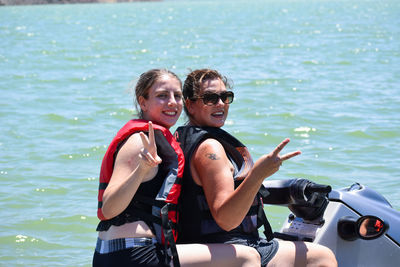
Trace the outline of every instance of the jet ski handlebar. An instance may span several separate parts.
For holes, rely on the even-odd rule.
[[[327,185],[317,184],[306,179],[298,178],[299,179],[279,180],[268,180],[263,183],[264,188],[260,189],[262,195],[263,203],[267,204],[284,205],[288,207],[296,216],[304,218],[306,220],[314,220],[322,216],[328,203],[328,195],[332,190],[331,186]]]

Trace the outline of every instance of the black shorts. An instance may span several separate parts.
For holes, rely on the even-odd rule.
[[[253,236],[236,234],[237,235],[233,235],[226,234],[224,235],[214,235],[212,240],[207,240],[208,242],[212,241],[212,243],[238,244],[247,246],[255,248],[260,255],[261,259],[261,267],[265,267],[278,251],[279,245],[278,241],[275,239],[270,240],[272,241],[267,241],[266,239]]]
[[[243,244],[254,248],[257,250],[261,257],[261,266],[264,267],[268,264],[270,260],[274,257],[277,252],[279,248],[279,244],[277,240],[273,239],[270,241],[265,240],[267,239],[259,239],[257,240],[246,240],[245,244],[244,242]]]
[[[139,246],[127,248],[107,253],[101,253],[98,251],[94,252],[92,267],[113,267],[111,266],[119,267],[130,266],[145,267],[170,267],[171,258],[166,254],[163,246],[157,243],[143,246]]]

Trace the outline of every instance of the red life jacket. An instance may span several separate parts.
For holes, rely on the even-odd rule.
[[[168,151],[162,155],[163,173],[167,173],[162,185],[158,190],[159,191],[155,199],[150,199],[145,197],[139,198],[139,201],[151,206],[152,214],[148,212],[142,212],[138,215],[146,220],[144,221],[152,221],[154,233],[160,243],[172,245],[177,238],[176,227],[178,217],[177,208],[178,200],[181,190],[181,183],[184,167],[184,156],[179,144],[173,137],[169,130],[159,125],[153,123],[155,138],[158,152]],[[102,162],[100,174],[100,182],[98,194],[98,209],[97,213],[98,217],[102,222],[108,219],[104,217],[102,210],[102,202],[104,192],[112,176],[115,158],[115,153],[118,151],[119,145],[133,134],[140,131],[144,132],[148,132],[148,121],[144,120],[131,120],[120,129],[109,146],[106,152]]]

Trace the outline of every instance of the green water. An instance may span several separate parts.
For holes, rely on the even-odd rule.
[[[384,195],[396,209],[400,210],[400,119],[400,2],[393,0],[369,1],[317,1],[301,0],[261,1],[169,1],[151,3],[96,4],[0,7],[0,137],[0,193],[2,226],[0,230],[0,266],[90,266],[96,235],[96,215],[98,176],[101,159],[112,136],[134,113],[130,83],[141,73],[153,67],[167,67],[183,78],[190,68],[209,67],[218,69],[233,80],[235,96],[225,128],[246,143],[255,159],[271,151],[284,137],[291,137],[291,142],[285,151],[300,149],[304,154],[285,163],[282,169],[269,179],[307,178],[339,188],[357,181],[373,188]],[[276,230],[287,214],[286,209],[268,206],[267,211]],[[185,123],[183,116],[177,125]]]

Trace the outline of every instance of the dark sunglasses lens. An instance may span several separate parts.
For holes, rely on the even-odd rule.
[[[203,96],[203,100],[204,104],[209,105],[213,105],[217,104],[219,99],[219,95],[214,93],[210,94],[206,94]]]
[[[234,96],[233,92],[226,92],[222,93],[220,97],[221,97],[222,101],[226,104],[231,104],[233,102]]]
[[[219,94],[214,93],[204,94],[202,98],[205,105],[216,105],[220,98],[225,104],[229,104],[233,102],[234,95],[232,91],[231,93],[230,91],[228,92],[224,92],[219,95]]]

